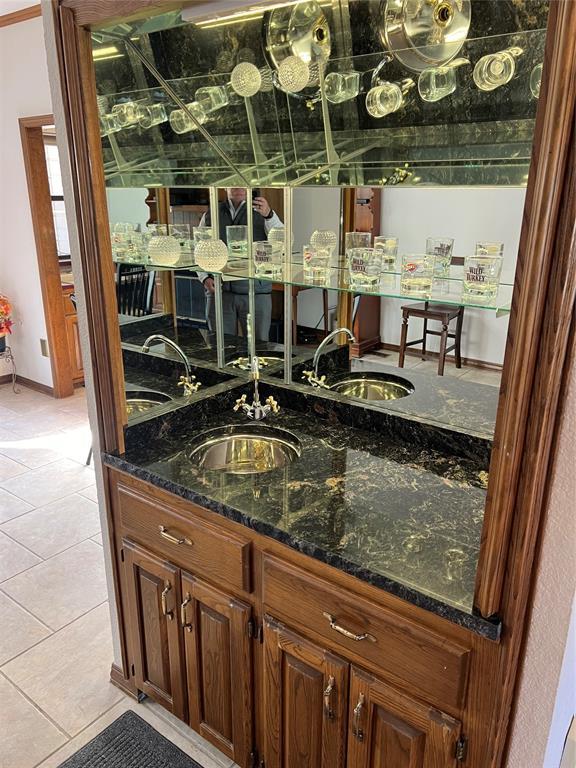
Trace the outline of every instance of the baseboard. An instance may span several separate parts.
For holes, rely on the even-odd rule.
[[[376,336],[368,339],[365,339],[360,342],[354,342],[350,344],[350,358],[360,358],[365,354],[375,349],[379,349],[382,345],[380,336]]]
[[[140,693],[137,689],[132,678],[126,679],[122,670],[120,667],[113,663],[111,666],[110,679],[112,683],[126,694],[137,701],[141,699]]]
[[[16,375],[16,382],[28,388],[48,395],[54,397],[54,391],[52,387],[34,381],[20,375]],[[5,374],[0,377],[0,384],[11,383],[12,381],[12,374]]]
[[[472,358],[462,357],[462,364],[471,367],[498,372],[503,371],[503,364],[492,363]],[[379,346],[382,351],[395,352],[399,353],[399,345],[383,343]],[[421,351],[417,349],[406,348],[405,354],[407,356],[422,358]],[[426,351],[426,359],[433,359],[438,360],[439,356],[438,352]],[[450,363],[455,364],[454,356],[450,354],[446,356],[446,363]]]

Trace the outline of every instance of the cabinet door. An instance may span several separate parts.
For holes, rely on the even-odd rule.
[[[252,701],[252,661],[249,628],[251,607],[192,576],[182,574],[182,602],[180,620],[184,630],[190,726],[231,758],[242,768],[248,768],[253,744]]]
[[[181,633],[177,613],[180,602],[179,576],[178,569],[125,539],[123,545],[126,582],[128,597],[129,622],[134,670],[137,687],[143,692],[160,703],[179,718],[185,718],[184,675],[181,647]]]
[[[264,694],[265,740],[265,768],[343,768],[345,763],[347,694],[348,684],[348,664],[342,659],[304,639],[267,617],[264,623]]]
[[[456,746],[460,733],[460,723],[439,711],[411,699],[365,672],[352,666],[350,688],[348,748],[348,768],[451,768],[456,765]]]

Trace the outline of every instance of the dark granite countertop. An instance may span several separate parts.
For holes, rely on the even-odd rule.
[[[446,434],[390,414],[367,418],[365,408],[330,402],[310,392],[303,394],[262,382],[262,395],[274,394],[283,406],[281,413],[260,425],[288,429],[300,442],[302,454],[287,467],[266,473],[240,476],[200,469],[188,456],[200,432],[219,426],[246,423],[246,417],[231,411],[235,400],[244,390],[250,397],[250,387],[233,380],[197,396],[187,406],[129,426],[126,436],[126,453],[121,457],[104,455],[105,462],[192,501],[463,626],[495,640],[500,626],[472,614],[472,599],[485,501],[489,447],[472,437],[461,452],[457,434],[454,454]],[[354,428],[357,420],[365,429]]]

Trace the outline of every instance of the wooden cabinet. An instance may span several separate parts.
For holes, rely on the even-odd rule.
[[[251,607],[190,575],[182,574],[181,624],[184,632],[189,718],[189,725],[241,766],[248,766],[253,745],[252,698]]]
[[[63,290],[64,315],[66,336],[69,355],[70,371],[74,384],[81,384],[84,380],[84,374],[77,313],[75,305],[71,298],[74,292],[74,287],[66,285]]]

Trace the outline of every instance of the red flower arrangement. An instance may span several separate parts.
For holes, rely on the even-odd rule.
[[[11,319],[12,307],[8,299],[4,296],[0,294],[0,336],[11,332],[13,322]]]

